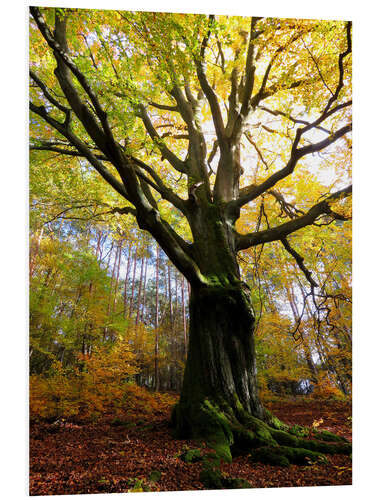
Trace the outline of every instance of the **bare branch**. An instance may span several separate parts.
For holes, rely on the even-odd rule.
[[[57,145],[45,143],[41,143],[40,145],[30,145],[29,150],[45,151],[49,151],[58,153],[64,155],[76,157],[85,157],[83,154],[76,150],[68,149],[61,147]],[[109,161],[104,155],[98,154],[94,154],[95,158],[102,161]],[[70,144],[66,145],[71,147]]]
[[[344,69],[343,62],[345,57],[350,54],[352,50],[351,37],[351,28],[352,24],[350,20],[346,24],[346,31],[347,47],[344,52],[340,53],[338,62],[339,72],[339,78],[337,86],[335,91],[329,100],[325,108],[322,113],[324,116],[330,108],[332,104],[336,101],[342,88],[344,84]]]
[[[249,132],[245,132],[245,134],[244,134],[246,138],[256,151],[261,161],[264,165],[267,170],[268,170],[269,167],[262,154],[262,153],[255,142],[252,138],[250,133]]]
[[[255,68],[254,61],[254,50],[255,28],[256,24],[260,18],[258,17],[251,17],[251,24],[249,41],[245,69],[245,77],[244,86],[242,90],[242,94],[241,99],[242,103],[240,115],[245,118],[248,114],[254,83]]]
[[[288,119],[294,123],[297,124],[299,123],[305,125],[310,125],[311,123],[305,120],[298,119],[293,117],[287,113],[284,112],[279,110],[272,110],[264,106],[259,106],[259,110],[260,109],[269,113],[273,115],[274,116],[282,116]],[[329,134],[331,133],[330,130],[324,128],[319,126],[314,126],[319,130]],[[351,105],[351,100],[350,103]]]
[[[285,237],[280,240],[284,247],[290,255],[292,255],[297,263],[298,266],[301,270],[312,287],[317,287],[318,285],[312,277],[312,273],[308,270],[304,264],[304,259],[296,250],[292,248],[288,241],[286,237]]]
[[[149,101],[148,104],[151,106],[161,110],[171,111],[174,112],[174,111],[178,112],[178,107],[176,106],[160,104],[153,101]]]

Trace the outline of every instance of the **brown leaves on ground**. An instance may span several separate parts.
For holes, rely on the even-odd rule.
[[[108,416],[99,423],[77,424],[66,421],[58,421],[51,424],[32,422],[30,429],[30,495],[39,495],[144,491],[175,491],[204,489],[198,478],[202,465],[198,463],[190,464],[183,462],[178,456],[186,447],[197,448],[197,442],[173,439],[168,424],[168,411],[162,415],[156,415],[145,420],[141,417],[119,422]],[[232,464],[222,465],[222,471],[230,476],[247,479],[255,488],[326,485],[351,485],[351,459],[345,455],[328,456],[328,464],[322,465],[278,467],[252,463],[247,456],[235,458]],[[268,405],[269,409],[286,423],[308,426],[318,423],[319,429],[326,429],[349,438],[351,437],[350,419],[351,409],[349,404],[325,401],[323,405],[320,401],[298,402],[288,401]]]

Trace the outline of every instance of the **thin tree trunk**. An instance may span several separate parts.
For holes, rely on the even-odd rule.
[[[129,312],[129,318],[131,318],[133,310],[134,295],[135,283],[136,266],[137,262],[137,247],[135,248],[134,257],[133,272],[132,281],[132,285],[131,296]]]
[[[44,231],[44,227],[42,225],[42,227],[37,238],[30,238],[31,243],[30,246],[29,268],[29,277],[31,278],[34,272],[35,267],[37,258],[39,254],[39,252],[41,240],[43,236]]]
[[[126,273],[124,283],[124,298],[123,302],[124,306],[124,318],[126,318],[127,310],[127,287],[129,276],[131,265],[131,249],[133,244],[132,240],[128,247],[128,255]]]
[[[159,326],[159,246],[157,243],[156,248],[156,285],[155,308],[155,355],[154,374],[155,380],[154,382],[155,386],[155,390],[158,391],[160,383],[159,376],[159,330],[158,332]]]
[[[98,234],[97,243],[95,253],[96,258],[98,259],[100,252],[100,245],[102,236],[102,232],[99,230],[97,234]]]
[[[185,290],[184,292],[185,284],[185,280],[184,276],[182,276],[181,281],[181,290],[182,310],[182,320],[183,324],[184,342],[184,360],[186,360],[187,350],[187,334],[186,317],[185,296]]]
[[[140,276],[138,289],[137,306],[137,311],[135,325],[138,326],[140,316],[141,300],[141,295],[143,282],[144,262],[144,256],[143,254],[141,261],[141,271]]]
[[[120,268],[121,264],[121,260],[122,248],[123,240],[121,240],[118,245],[118,254],[116,270],[115,285],[114,293],[114,297],[112,311],[115,312],[117,300],[117,296],[119,279]]]
[[[146,304],[146,290],[147,272],[147,258],[146,256],[145,265],[145,271],[144,276],[143,291],[142,304],[140,321],[143,322],[144,320],[144,316]]]
[[[114,243],[112,239],[110,249],[108,255],[107,265],[106,265],[105,269],[108,270],[108,268],[109,268],[112,255],[112,254]]]

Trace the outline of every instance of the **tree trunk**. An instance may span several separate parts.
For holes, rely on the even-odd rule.
[[[137,327],[139,322],[141,305],[141,296],[143,281],[144,260],[144,255],[142,255],[141,264],[141,270],[140,274],[138,290],[137,305],[137,311],[136,315],[135,326]]]
[[[201,221],[200,228],[206,228],[204,232],[197,231],[194,235],[196,258],[205,280],[200,286],[190,282],[189,319],[189,345],[180,400],[173,410],[171,421],[176,437],[201,439],[210,445],[221,459],[231,462],[232,454],[246,453],[257,448],[261,449],[260,453],[272,453],[277,449],[273,458],[278,464],[288,462],[292,447],[299,456],[319,452],[323,453],[331,449],[326,443],[310,442],[287,433],[288,427],[263,408],[258,396],[255,361],[254,329],[255,321],[249,286],[241,280],[233,243],[225,230],[226,220],[217,216],[213,220],[214,227],[210,227],[211,221],[206,219],[205,226]],[[336,448],[346,452],[350,448],[343,446]],[[214,238],[208,239],[209,234],[215,234]]]
[[[196,420],[200,418],[198,408],[207,400],[223,409],[228,406],[232,409],[240,408],[259,418],[263,418],[263,409],[258,396],[256,378],[254,338],[254,318],[249,297],[249,290],[244,283],[237,286],[225,287],[211,287],[200,289],[192,288],[189,306],[190,321],[188,353],[180,401],[180,405],[183,410],[182,432],[192,436],[197,425]]]
[[[157,243],[156,248],[156,285],[155,308],[155,336],[154,359],[154,373],[155,381],[154,385],[155,391],[159,390],[160,381],[159,376],[159,315],[159,246]]]
[[[186,360],[187,350],[187,335],[186,320],[185,299],[185,289],[184,291],[185,284],[185,280],[183,276],[181,278],[181,291],[182,311],[183,332],[184,334],[184,357],[183,355],[184,360]]]

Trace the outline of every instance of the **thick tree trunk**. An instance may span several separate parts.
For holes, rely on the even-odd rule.
[[[225,222],[216,219],[212,234],[216,234],[216,241],[210,241],[207,237],[200,239],[195,235],[198,262],[207,280],[200,285],[191,284],[189,308],[190,319],[188,352],[180,401],[174,408],[171,421],[176,437],[200,439],[216,451],[217,456],[229,462],[233,453],[247,453],[251,450],[258,449],[259,460],[263,460],[263,454],[272,456],[272,463],[284,465],[306,459],[318,460],[322,452],[348,453],[351,447],[346,444],[330,445],[321,441],[325,437],[317,436],[320,441],[312,441],[290,434],[288,427],[264,409],[258,397],[255,360],[254,329],[255,322],[249,287],[241,281],[232,241],[226,239]],[[330,440],[340,439],[335,436],[329,435]]]
[[[253,333],[254,321],[249,295],[249,290],[243,283],[237,286],[223,287],[210,287],[199,289],[192,289],[189,308],[190,315],[189,347],[181,399],[181,405],[189,405],[193,399],[200,403],[207,398],[220,402],[224,401],[234,409],[239,403],[245,410],[258,417],[263,417],[263,411],[257,394],[254,341]]]

